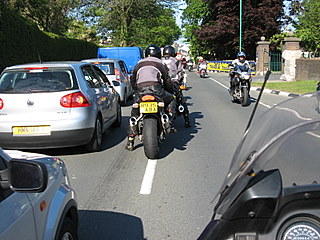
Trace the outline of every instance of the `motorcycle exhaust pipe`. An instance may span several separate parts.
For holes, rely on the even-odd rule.
[[[170,123],[169,116],[166,114],[162,114],[161,119],[162,124],[164,129],[166,133],[166,134],[170,133]]]
[[[132,127],[137,125],[137,119],[135,117],[131,117],[129,123],[130,121],[130,126]]]
[[[138,130],[137,119],[135,117],[131,117],[129,121],[130,122],[130,126],[132,130],[135,135],[138,135]]]
[[[185,112],[184,111],[184,106],[180,104],[178,108],[178,111],[181,113]]]

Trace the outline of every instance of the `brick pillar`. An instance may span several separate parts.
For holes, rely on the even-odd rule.
[[[287,81],[293,81],[295,80],[296,72],[296,59],[297,59],[301,58],[302,54],[302,50],[300,48],[299,43],[302,39],[290,36],[284,39],[283,42],[282,56],[283,60],[283,73],[280,79]]]
[[[261,41],[257,42],[256,55],[256,75],[260,75],[261,76],[265,74],[269,67],[270,63],[269,51],[270,47],[270,43],[269,41],[265,41],[265,37],[261,37]]]

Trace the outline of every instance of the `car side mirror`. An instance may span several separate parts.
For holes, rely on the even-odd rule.
[[[42,192],[46,189],[48,180],[48,171],[44,163],[33,161],[21,159],[12,159],[9,163],[9,180],[12,190],[18,192],[33,192],[35,193]]]

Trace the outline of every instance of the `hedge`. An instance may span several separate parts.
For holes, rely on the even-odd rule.
[[[0,10],[0,71],[2,71],[5,67],[18,64],[34,62],[55,61],[76,61],[87,58],[94,58],[97,54],[97,45],[84,41],[68,38],[51,33],[47,33],[39,30],[37,26],[19,15],[15,12],[2,6]]]

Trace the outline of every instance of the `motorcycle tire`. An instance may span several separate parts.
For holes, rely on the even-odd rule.
[[[248,89],[246,88],[242,88],[242,96],[240,100],[242,106],[248,106],[250,102],[249,101],[249,96]]]
[[[205,71],[201,71],[201,76],[199,77],[204,78],[205,78],[205,74],[206,76]]]
[[[158,120],[154,117],[148,117],[143,119],[143,143],[145,155],[148,159],[158,159],[159,157],[159,150],[158,131]]]

